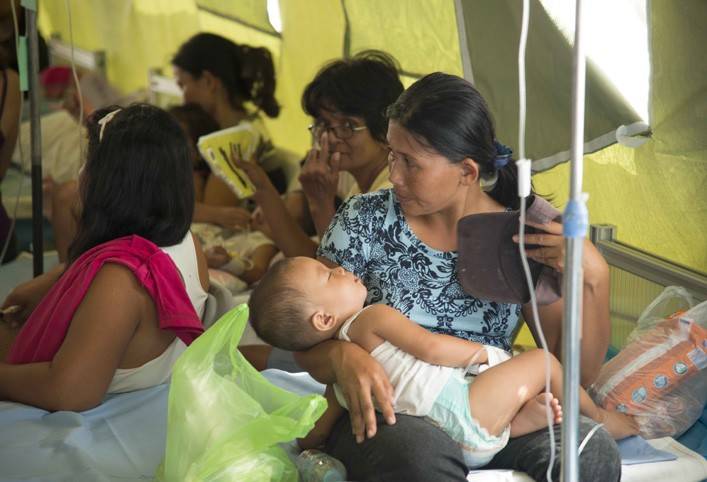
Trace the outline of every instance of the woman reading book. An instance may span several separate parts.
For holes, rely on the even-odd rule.
[[[196,103],[213,118],[221,130],[244,124],[257,131],[258,136],[265,140],[266,146],[263,158],[276,160],[268,155],[273,149],[269,134],[261,118],[261,112],[272,118],[278,117],[280,107],[274,96],[275,86],[275,74],[271,53],[265,48],[237,44],[221,36],[210,33],[198,33],[181,45],[172,60],[175,78],[183,93],[184,103]],[[203,202],[207,204],[234,206],[240,202],[225,182],[211,174],[205,181]],[[285,173],[275,165],[263,165],[270,179],[279,192],[284,192],[286,185]],[[255,106],[255,112],[249,109],[248,104]]]

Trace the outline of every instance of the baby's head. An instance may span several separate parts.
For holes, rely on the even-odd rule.
[[[335,336],[341,324],[363,307],[367,294],[365,286],[351,273],[341,268],[329,268],[315,259],[303,257],[283,259],[272,266],[254,289],[249,301],[250,321],[258,336],[271,345],[282,349],[294,351],[303,351]]]

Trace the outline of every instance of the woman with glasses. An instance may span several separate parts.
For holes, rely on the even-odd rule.
[[[321,236],[336,213],[337,199],[346,199],[355,194],[370,192],[389,187],[387,164],[388,149],[386,141],[387,123],[384,110],[394,102],[403,90],[395,60],[385,52],[370,50],[361,52],[349,59],[334,61],[324,66],[305,89],[302,98],[303,109],[315,120],[309,128],[312,135],[312,148],[307,155],[299,179],[317,234]],[[314,256],[317,244],[310,239],[288,213],[272,185],[255,163],[243,162],[237,159],[238,164],[249,176],[257,188],[254,198],[262,210],[265,220],[270,224],[274,241],[286,256]]]
[[[326,65],[304,91],[302,101],[304,110],[315,119],[310,129],[313,140],[313,147],[308,156],[300,176],[303,190],[307,197],[317,231],[320,237],[328,226],[335,212],[334,201],[339,170],[351,174],[355,182],[340,192],[341,198],[346,199],[355,194],[375,191],[388,186],[387,156],[388,152],[386,140],[387,122],[384,113],[387,106],[393,103],[402,92],[403,88],[398,76],[395,61],[385,53],[377,51],[363,51],[350,60],[339,60]]]
[[[256,187],[255,199],[263,219],[269,227],[268,234],[285,256],[315,256],[317,245],[303,228],[302,219],[311,217],[318,237],[322,235],[335,215],[338,200],[345,200],[355,194],[370,192],[389,187],[387,163],[388,152],[386,138],[388,124],[385,111],[403,91],[403,86],[399,79],[396,61],[386,53],[378,51],[363,51],[349,59],[333,61],[324,66],[305,89],[302,98],[303,109],[315,119],[309,130],[312,134],[312,147],[307,156],[300,177],[302,190],[289,192],[284,202],[263,169],[254,162],[245,162],[233,153],[236,164],[246,172]],[[274,367],[301,371],[294,362],[291,353],[261,345],[240,347],[241,351],[256,368]]]

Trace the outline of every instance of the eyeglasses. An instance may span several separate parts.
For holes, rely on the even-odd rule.
[[[324,132],[333,132],[336,136],[338,138],[343,140],[351,138],[355,132],[367,129],[367,126],[355,126],[350,122],[348,121],[342,124],[333,126],[327,126],[321,123],[316,123],[309,126],[308,128],[312,135],[317,142]]]

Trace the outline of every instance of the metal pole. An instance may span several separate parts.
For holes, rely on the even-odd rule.
[[[39,87],[38,78],[39,64],[37,18],[37,11],[27,7],[25,11],[26,17],[26,28],[28,40],[29,64],[28,73],[31,128],[31,175],[32,189],[33,249],[33,268],[35,277],[43,273],[43,249],[42,176],[41,153],[41,135],[39,109]]]
[[[574,45],[573,76],[572,139],[571,154],[570,198],[564,214],[563,223],[563,234],[566,239],[564,291],[563,356],[564,398],[562,436],[562,482],[579,482],[579,461],[578,456],[580,360],[581,345],[583,278],[582,265],[583,245],[588,222],[587,212],[582,191],[583,148],[584,144],[585,84],[585,56],[583,48],[581,24],[582,12],[582,0],[576,0],[575,40]]]

